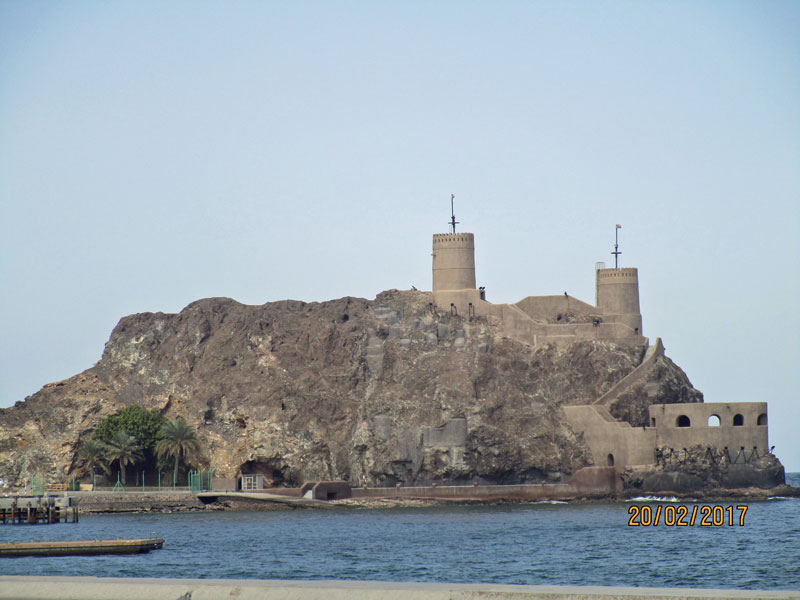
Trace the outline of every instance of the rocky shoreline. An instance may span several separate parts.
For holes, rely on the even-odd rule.
[[[394,497],[372,498],[353,498],[330,501],[330,508],[355,509],[374,509],[470,505],[504,505],[546,502],[578,504],[620,502],[638,499],[656,501],[717,503],[722,502],[759,502],[777,498],[800,498],[800,487],[783,485],[770,489],[750,488],[733,490],[711,489],[706,491],[689,493],[661,492],[653,493],[630,490],[623,493],[583,495],[568,499],[538,500],[533,501],[510,498],[489,499],[481,498],[404,498]],[[71,495],[73,502],[82,514],[165,513],[182,513],[202,511],[263,511],[309,509],[313,508],[259,501],[246,498],[236,499],[227,498],[205,504],[192,492],[125,492],[121,493],[85,492]]]

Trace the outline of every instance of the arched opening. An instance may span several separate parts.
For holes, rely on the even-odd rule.
[[[757,425],[762,426],[766,426],[767,424],[767,417],[766,413],[763,413],[758,416],[757,421]]]
[[[685,415],[680,415],[677,419],[676,423],[677,427],[690,427],[691,423],[689,417]]]
[[[743,415],[739,414],[735,414],[733,418],[733,426],[743,426],[744,422]]]
[[[607,457],[607,466],[614,466],[615,459],[614,458],[613,454],[609,453]]]
[[[720,426],[720,417],[717,415],[712,415],[708,417],[708,421],[707,423],[708,427],[716,427]]]

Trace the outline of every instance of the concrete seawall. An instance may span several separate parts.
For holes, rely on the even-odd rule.
[[[173,511],[183,511],[195,509],[203,509],[204,505],[198,498],[196,494],[188,491],[150,491],[146,492],[134,491],[125,491],[123,492],[68,492],[73,504],[81,513],[100,512],[123,512],[156,511],[168,512]]]
[[[0,600],[52,600],[59,599],[82,600],[138,600],[145,597],[151,600],[213,600],[230,597],[242,600],[472,600],[484,598],[498,600],[626,600],[789,599],[800,599],[800,591],[759,591],[675,588],[591,587],[563,586],[533,586],[486,584],[460,584],[340,581],[226,580],[66,577],[32,577],[0,576]]]

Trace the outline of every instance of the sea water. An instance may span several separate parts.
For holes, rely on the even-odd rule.
[[[769,589],[800,589],[800,499],[777,498],[748,504],[743,523],[739,525],[737,502],[720,504],[734,507],[735,524],[718,526],[684,526],[629,526],[630,506],[679,506],[679,502],[642,501],[589,504],[532,503],[507,505],[372,509],[297,510],[257,512],[202,512],[177,514],[84,515],[78,524],[28,526],[0,525],[0,542],[20,541],[160,537],[166,540],[163,550],[129,556],[0,558],[0,575],[73,575],[114,577],[250,578],[267,579],[342,579],[433,582]],[[800,485],[800,476],[793,474],[788,482]]]

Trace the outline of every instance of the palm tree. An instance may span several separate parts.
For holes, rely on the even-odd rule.
[[[134,464],[143,458],[141,446],[136,437],[129,435],[125,430],[114,432],[110,442],[108,442],[107,458],[112,461],[118,461],[120,468],[122,485],[124,486],[126,482],[126,466],[129,464]]]
[[[78,466],[84,469],[90,469],[93,482],[95,478],[96,469],[99,468],[105,473],[109,475],[110,471],[107,461],[107,455],[108,449],[107,445],[100,441],[92,440],[85,440],[79,446],[77,452]]]
[[[159,432],[156,447],[156,454],[159,458],[164,457],[174,457],[174,481],[176,481],[181,457],[187,462],[195,459],[200,452],[200,445],[193,427],[188,424],[181,416],[174,421],[169,421],[164,424]]]

